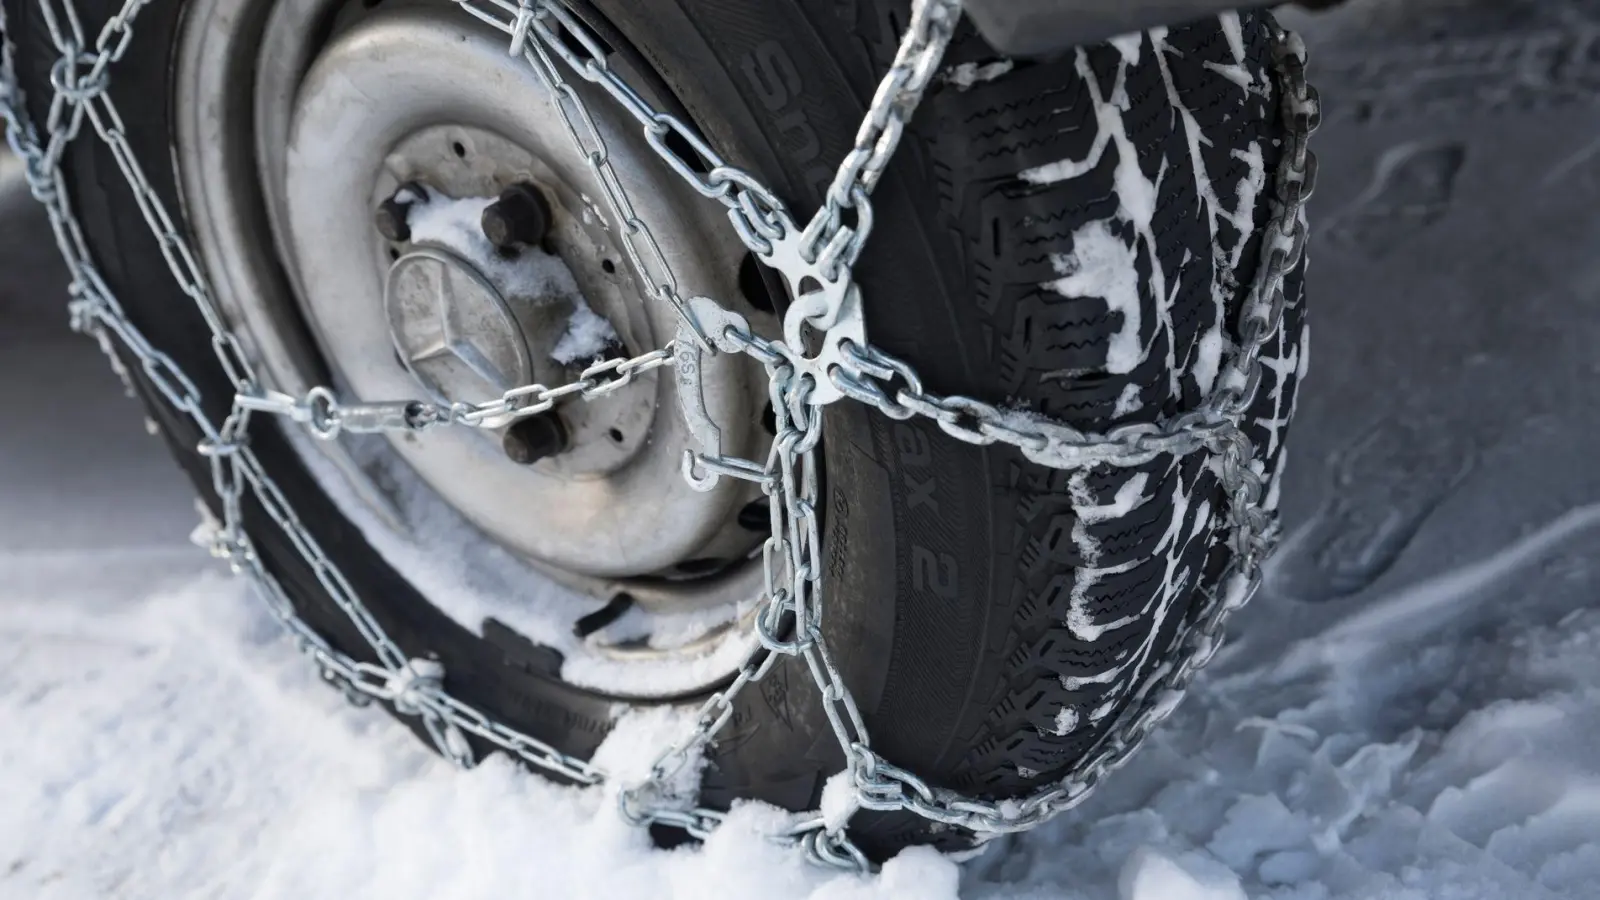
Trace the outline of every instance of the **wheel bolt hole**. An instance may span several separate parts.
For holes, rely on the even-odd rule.
[[[767,313],[773,313],[776,309],[775,297],[772,284],[768,282],[768,275],[752,253],[747,253],[741,263],[738,275],[738,281],[740,292],[749,304],[756,310]]]
[[[624,441],[624,434],[619,429],[613,428],[607,432],[608,437],[614,442],[620,444]]]
[[[697,576],[711,573],[720,570],[727,564],[725,560],[717,558],[696,558],[682,561],[674,567],[677,573],[688,576]]]
[[[664,144],[680,159],[694,171],[700,174],[708,174],[710,170],[710,164],[694,147],[692,143],[680,132],[674,129],[668,131],[663,140]]]
[[[531,465],[549,457],[562,453],[567,449],[569,435],[565,426],[557,414],[546,413],[517,421],[509,426],[502,436],[502,447],[508,458],[520,465]]]
[[[601,264],[601,268],[608,274],[614,274],[616,271],[616,265],[611,259],[604,259]]]
[[[457,141],[452,143],[451,148],[455,156],[459,158],[465,158],[467,154],[466,148],[462,142]]]
[[[766,533],[770,531],[770,506],[767,500],[755,500],[742,507],[737,515],[737,521],[740,526],[750,531]]]

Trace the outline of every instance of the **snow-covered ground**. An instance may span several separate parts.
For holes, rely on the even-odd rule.
[[[104,548],[5,552],[8,583],[0,602],[0,897],[179,897],[865,898],[974,896],[1231,900],[1248,896],[1296,898],[1580,898],[1600,896],[1600,608],[1488,615],[1472,629],[1436,628],[1418,594],[1403,594],[1292,646],[1288,665],[1228,666],[1135,761],[1073,818],[1004,842],[964,868],[925,852],[907,852],[870,880],[827,875],[759,837],[773,815],[748,808],[701,850],[653,851],[644,834],[619,822],[609,797],[554,787],[495,759],[467,774],[450,768],[382,714],[352,709],[320,684],[241,585],[197,563],[175,532],[164,542],[136,543],[137,517],[118,516]],[[1401,625],[1427,630],[1418,640],[1390,640]]]
[[[660,851],[618,819],[607,796],[554,787],[497,760],[457,773],[381,713],[351,708],[320,684],[247,591],[185,542],[193,517],[187,489],[89,344],[65,332],[48,240],[14,180],[0,188],[0,567],[0,898],[356,897],[733,898],[1003,897],[1108,900],[1600,898],[1600,442],[1599,169],[1592,145],[1593,100],[1562,93],[1596,73],[1593,33],[1575,17],[1519,16],[1509,36],[1415,37],[1430,53],[1407,52],[1404,26],[1389,57],[1329,44],[1322,81],[1329,103],[1314,289],[1316,365],[1296,427],[1297,450],[1284,498],[1289,538],[1263,594],[1235,623],[1232,643],[1169,726],[1080,810],[1035,833],[1002,840],[965,865],[911,850],[870,880],[826,874],[761,838],[772,813],[747,807],[704,848]],[[1472,110],[1450,107],[1450,78],[1465,74]]]

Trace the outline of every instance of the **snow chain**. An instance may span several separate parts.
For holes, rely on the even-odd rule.
[[[1031,828],[1076,805],[1172,712],[1194,675],[1216,653],[1227,617],[1251,597],[1277,534],[1276,516],[1263,507],[1263,473],[1242,423],[1260,380],[1262,347],[1280,331],[1285,305],[1284,278],[1301,260],[1306,236],[1304,205],[1316,182],[1316,160],[1306,143],[1321,120],[1317,94],[1306,82],[1302,41],[1274,25],[1273,61],[1287,133],[1259,273],[1240,314],[1238,340],[1211,394],[1199,407],[1163,422],[1122,426],[1102,434],[1083,432],[1033,412],[929,393],[912,367],[865,341],[860,292],[851,273],[874,224],[870,196],[941,60],[960,15],[960,0],[915,1],[911,24],[819,212],[803,228],[753,175],[729,165],[684,122],[653,108],[613,72],[589,31],[555,0],[454,0],[464,11],[509,35],[509,52],[523,59],[557,98],[569,129],[606,189],[632,264],[648,281],[652,299],[674,306],[683,322],[676,343],[638,357],[598,362],[569,385],[518,387],[487,404],[343,402],[323,386],[295,398],[267,389],[228,328],[191,250],[129,147],[118,111],[106,91],[113,67],[133,40],[133,20],[150,0],[129,0],[90,40],[71,0],[38,0],[59,57],[49,72],[53,92],[41,135],[24,111],[9,38],[0,47],[0,110],[33,196],[45,206],[68,271],[73,327],[94,336],[119,370],[118,346],[162,399],[198,427],[222,514],[212,551],[251,580],[324,677],[355,702],[386,701],[402,714],[419,716],[439,751],[462,767],[474,763],[469,734],[538,769],[587,786],[601,783],[606,774],[451,697],[442,664],[409,657],[390,639],[301,522],[247,442],[252,416],[285,416],[326,440],[342,434],[477,425],[538,414],[570,394],[586,399],[605,394],[685,353],[748,353],[766,367],[778,429],[768,457],[759,462],[688,451],[683,472],[697,486],[722,475],[756,481],[770,499],[772,533],[763,550],[767,596],[755,623],[761,643],[728,687],[705,701],[691,732],[660,755],[648,780],[621,791],[622,812],[633,822],[672,824],[704,839],[724,818],[671,784],[731,718],[733,697],[787,656],[804,658],[844,755],[856,809],[901,810],[984,837]],[[1024,798],[990,802],[936,787],[874,753],[863,719],[823,638],[817,446],[823,432],[823,406],[848,396],[896,419],[926,416],[962,442],[1013,444],[1035,463],[1061,469],[1138,466],[1162,454],[1209,454],[1227,497],[1229,566],[1182,637],[1176,664],[1164,668],[1070,777]],[[705,197],[720,201],[745,246],[785,278],[795,299],[785,317],[782,342],[757,336],[743,318],[704,298],[684,299],[648,225],[637,217],[610,164],[607,147],[567,75],[596,84],[633,116],[664,161]],[[174,276],[209,324],[214,352],[235,390],[230,412],[219,424],[206,415],[196,385],[130,323],[96,269],[67,198],[61,158],[86,123],[114,154]],[[363,663],[342,652],[301,619],[243,528],[241,510],[246,491],[287,536],[378,660]],[[845,823],[816,813],[797,815],[788,833],[817,863],[864,871],[869,862],[846,834]],[[699,157],[685,160],[668,143],[675,136]],[[821,338],[802,345],[803,325]]]

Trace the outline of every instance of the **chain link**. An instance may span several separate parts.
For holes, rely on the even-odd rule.
[[[854,145],[841,164],[827,192],[826,204],[806,227],[801,250],[808,260],[823,259],[826,274],[855,265],[872,227],[870,197],[895,150],[923,94],[936,73],[960,15],[960,0],[924,0],[915,6],[912,21],[887,74],[883,77],[854,141]],[[854,228],[845,225],[846,211],[854,209],[859,220]]]
[[[510,389],[493,401],[476,404],[458,402],[446,405],[417,400],[341,403],[330,389],[318,385],[299,398],[246,383],[233,401],[239,409],[276,415],[306,426],[315,437],[330,440],[344,433],[374,433],[424,430],[442,425],[495,428],[548,411],[559,402],[572,398],[589,400],[621,390],[644,373],[673,364],[675,349],[671,340],[661,348],[631,358],[619,357],[601,360],[584,369],[575,380],[555,387],[534,384]]]
[[[753,176],[726,163],[690,124],[659,110],[609,68],[606,50],[582,22],[555,0],[449,0],[509,36],[508,52],[525,60],[556,99],[568,132],[603,186],[633,268],[644,277],[651,299],[674,307],[706,350],[748,354],[766,368],[777,431],[765,462],[700,455],[687,468],[753,481],[769,499],[771,534],[762,551],[766,591],[754,625],[760,644],[727,687],[705,700],[688,731],[656,760],[648,779],[619,792],[622,813],[633,822],[670,824],[703,839],[722,823],[723,813],[700,807],[678,777],[730,721],[738,694],[786,658],[800,657],[817,685],[860,809],[908,812],[982,836],[1027,829],[1079,803],[1173,711],[1195,674],[1216,653],[1228,616],[1248,600],[1276,538],[1276,517],[1262,506],[1263,483],[1243,421],[1262,376],[1261,354],[1280,333],[1286,304],[1284,279],[1299,263],[1307,236],[1303,206],[1316,185],[1316,160],[1306,143],[1321,121],[1317,93],[1305,80],[1304,47],[1293,34],[1274,32],[1274,66],[1288,134],[1260,269],[1237,322],[1238,344],[1222,369],[1216,390],[1199,407],[1165,421],[1123,426],[1102,434],[1078,430],[1034,412],[928,392],[912,366],[866,343],[851,271],[873,226],[871,195],[937,68],[960,15],[960,0],[922,0],[818,213],[801,230],[780,200]],[[1039,464],[1061,469],[1139,466],[1161,455],[1213,454],[1227,504],[1228,568],[1182,636],[1175,663],[1142,689],[1131,708],[1068,778],[1024,798],[990,803],[939,788],[876,754],[863,719],[824,638],[817,448],[823,428],[822,406],[848,396],[897,419],[928,417],[950,436],[972,444],[1008,443]],[[442,664],[409,656],[389,637],[293,510],[249,446],[251,419],[258,412],[301,424],[317,436],[497,424],[548,410],[558,402],[601,397],[674,360],[672,344],[639,356],[598,361],[567,385],[524,385],[484,404],[342,401],[324,386],[294,398],[264,386],[224,320],[192,253],[128,144],[120,115],[107,92],[112,68],[127,50],[144,0],[127,0],[90,42],[71,0],[39,0],[55,51],[44,140],[24,112],[10,39],[0,40],[0,112],[33,196],[43,204],[71,276],[69,307],[75,327],[96,336],[119,372],[130,362],[161,399],[193,425],[210,468],[219,516],[211,551],[256,583],[269,607],[328,681],[356,702],[383,701],[401,715],[420,716],[437,750],[463,767],[475,761],[474,741],[577,785],[600,785],[605,773],[450,696]],[[562,69],[600,90],[630,114],[664,162],[704,197],[721,202],[744,245],[785,277],[794,299],[784,321],[785,341],[764,339],[735,314],[723,313],[712,335],[696,320],[650,227],[637,216],[589,109]],[[181,290],[195,303],[211,332],[212,350],[234,393],[218,426],[194,382],[131,323],[97,272],[69,202],[60,161],[85,124],[109,147]],[[338,650],[300,617],[280,584],[261,559],[244,524],[247,496],[285,536],[366,644],[361,659]],[[856,872],[869,866],[840,823],[797,814],[787,835],[815,862]],[[827,350],[807,357],[797,336],[803,324],[821,330]]]

